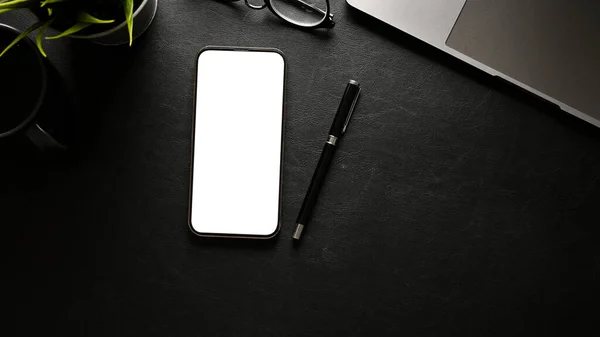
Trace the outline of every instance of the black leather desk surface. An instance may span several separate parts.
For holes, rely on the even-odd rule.
[[[242,3],[224,4],[213,1],[162,0],[152,29],[130,49],[102,47],[68,39],[48,47],[51,60],[67,80],[79,110],[75,123],[77,142],[66,158],[54,161],[10,157],[2,163],[1,187],[3,243],[3,306],[9,314],[3,335],[120,336],[423,336],[598,335],[600,263],[600,130],[527,98],[347,7],[342,0],[332,3],[338,25],[328,34],[304,32],[281,24],[271,13],[249,11]],[[191,127],[195,55],[205,45],[236,45],[278,47],[287,55],[289,70],[284,168],[283,226],[278,239],[268,242],[202,240],[192,236],[187,226]],[[362,82],[363,95],[348,133],[338,153],[312,224],[298,250],[290,244],[293,224],[346,81],[352,77]],[[14,17],[0,17],[5,22],[14,22]]]

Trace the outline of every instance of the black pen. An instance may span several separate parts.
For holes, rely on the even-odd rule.
[[[300,240],[303,230],[308,224],[314,207],[333,158],[335,152],[340,140],[346,131],[360,93],[360,84],[356,81],[350,80],[346,88],[332,125],[316,169],[311,181],[296,222],[298,223],[292,237],[296,240]]]

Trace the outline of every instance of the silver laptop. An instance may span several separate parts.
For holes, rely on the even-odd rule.
[[[346,0],[350,5],[395,27],[494,76],[498,76],[557,105],[563,110],[600,127],[600,0]]]

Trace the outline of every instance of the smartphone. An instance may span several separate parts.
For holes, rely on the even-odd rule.
[[[281,215],[283,139],[285,106],[285,84],[286,62],[283,53],[277,49],[226,47],[207,47],[200,52],[197,59],[197,72],[195,90],[195,112],[193,124],[189,227],[197,235],[211,237],[272,238],[279,232]]]

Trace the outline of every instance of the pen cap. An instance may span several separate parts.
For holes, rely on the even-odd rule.
[[[343,135],[350,120],[360,92],[360,86],[358,82],[353,80],[350,80],[346,87],[345,91],[340,104],[337,111],[331,128],[329,134],[336,137],[339,137]]]

